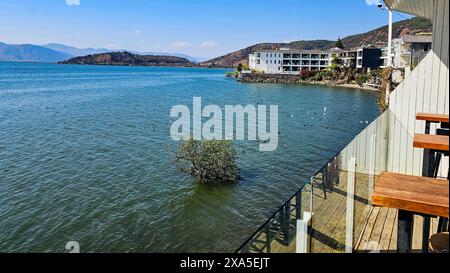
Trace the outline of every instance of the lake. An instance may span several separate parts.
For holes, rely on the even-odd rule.
[[[78,66],[32,63],[5,63],[0,63],[0,252],[64,252],[67,241],[78,241],[82,252],[233,252],[280,206],[332,157],[379,115],[376,103],[377,92],[311,86],[272,84],[244,84],[225,77],[225,69],[136,67]],[[220,105],[275,104],[279,106],[279,145],[275,152],[260,153],[258,142],[234,142],[242,178],[239,184],[232,186],[208,186],[195,184],[191,177],[180,173],[174,165],[174,154],[178,145],[170,136],[170,110],[174,105],[183,104],[191,106],[194,95],[202,97],[202,103]]]

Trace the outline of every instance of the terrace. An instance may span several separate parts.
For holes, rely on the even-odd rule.
[[[442,250],[435,243],[439,241],[448,247],[448,231],[449,203],[449,150],[448,57],[449,35],[448,30],[449,18],[449,2],[445,0],[385,0],[386,5],[391,9],[431,19],[433,23],[433,48],[404,81],[387,96],[388,109],[369,125],[347,146],[329,161],[294,194],[239,248],[238,252],[249,253],[315,253],[370,252],[438,252]]]

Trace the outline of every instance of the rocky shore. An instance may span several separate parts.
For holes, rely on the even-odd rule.
[[[270,74],[240,73],[237,79],[239,82],[246,83],[274,83],[295,84],[316,85],[332,87],[348,88],[355,89],[360,89],[374,91],[379,91],[379,89],[371,86],[365,85],[361,86],[357,84],[351,83],[340,82],[322,81],[318,81],[306,80],[302,79],[300,75],[278,74]]]

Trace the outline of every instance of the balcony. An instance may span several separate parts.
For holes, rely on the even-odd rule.
[[[389,161],[388,156],[390,127],[400,122],[396,116],[388,110],[382,114],[362,132],[346,147],[329,161],[315,174],[272,215],[237,251],[243,253],[333,253],[356,252],[379,252],[386,253],[397,252],[397,238],[398,210],[372,206],[372,194],[381,174],[388,169]],[[422,252],[421,233],[424,221],[422,216],[415,216],[412,252]],[[436,233],[438,228],[438,220],[432,219],[430,229],[430,234]],[[406,142],[412,144],[412,138],[405,129],[398,128],[400,134],[407,136]]]

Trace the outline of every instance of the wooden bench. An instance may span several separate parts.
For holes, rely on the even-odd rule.
[[[421,148],[440,151],[449,151],[449,136],[439,135],[417,134],[415,134],[413,141],[413,146],[416,148]]]
[[[372,196],[372,201],[373,205],[398,209],[408,211],[419,214],[423,214],[448,218],[449,216],[449,180],[441,180],[425,177],[410,176],[390,173],[383,173],[379,178]]]
[[[416,118],[418,120],[431,122],[436,123],[449,123],[449,115],[441,114],[420,113],[419,113],[417,113]]]
[[[413,218],[414,214],[418,214],[425,215],[427,219],[429,215],[449,218],[449,181],[425,177],[420,177],[388,173],[383,173],[379,178],[372,195],[372,205],[398,209],[398,218],[397,251],[401,253],[407,253],[411,251],[412,243],[412,234]],[[428,233],[424,232],[423,237],[425,239],[424,243],[428,249]],[[428,251],[423,246],[423,251]]]

